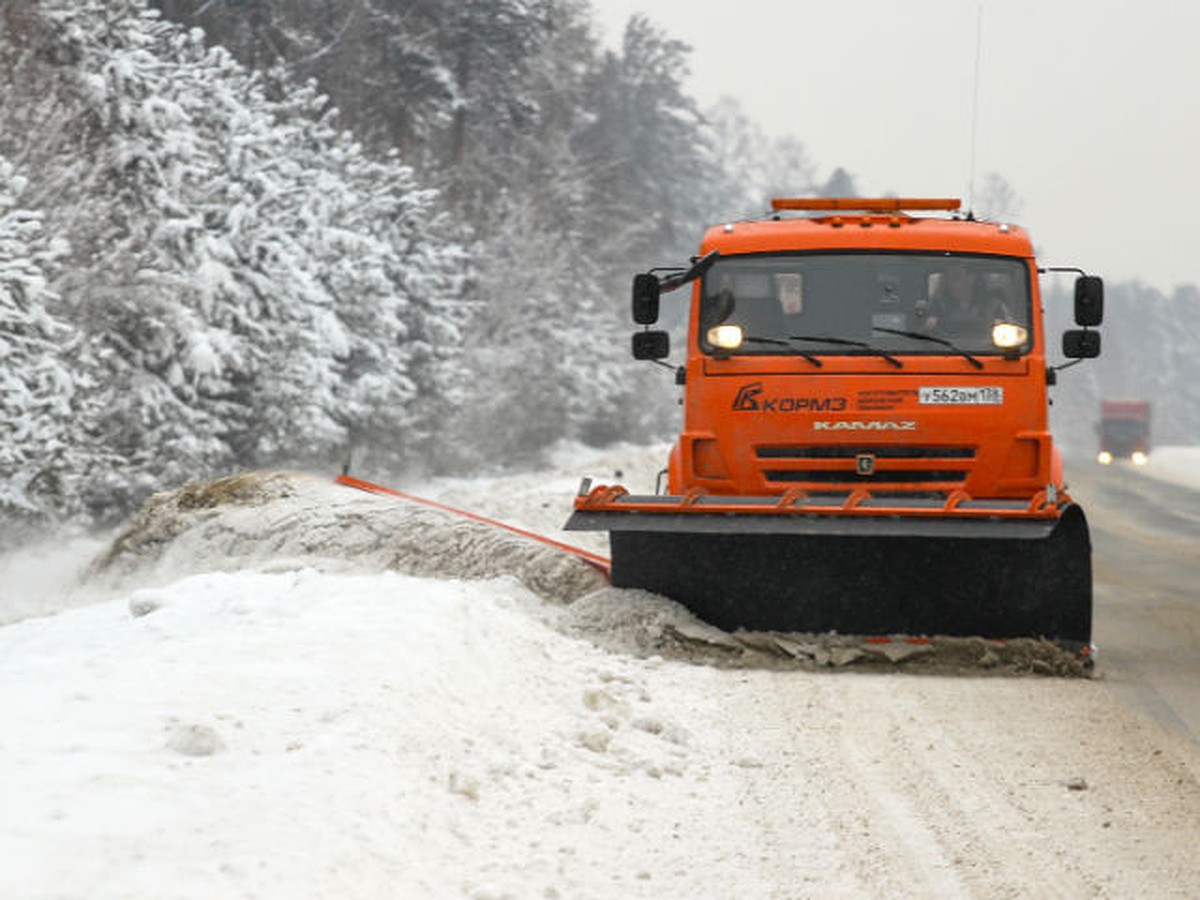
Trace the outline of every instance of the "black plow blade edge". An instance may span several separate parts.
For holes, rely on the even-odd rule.
[[[677,600],[700,618],[725,630],[743,629],[863,635],[938,635],[995,638],[1039,637],[1063,643],[1090,644],[1092,612],[1091,546],[1086,520],[1080,507],[1070,504],[1048,536],[1032,540],[996,537],[814,534],[712,533],[611,530],[612,582],[615,586],[643,588]]]

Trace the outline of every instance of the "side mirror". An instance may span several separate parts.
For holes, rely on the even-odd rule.
[[[657,330],[647,330],[634,333],[632,337],[632,353],[634,358],[640,360],[658,360],[666,358],[670,351],[669,332]]]
[[[660,284],[658,277],[648,272],[634,276],[632,291],[632,315],[635,323],[641,325],[649,325],[657,322],[659,315]]]
[[[1084,330],[1071,330],[1064,332],[1062,340],[1062,347],[1064,355],[1068,358],[1077,359],[1089,359],[1099,357],[1101,348],[1101,337],[1100,332]]]
[[[1104,298],[1103,281],[1101,277],[1084,275],[1077,278],[1075,285],[1074,315],[1076,324],[1086,327],[1094,327],[1101,324],[1103,317],[1103,302]]]

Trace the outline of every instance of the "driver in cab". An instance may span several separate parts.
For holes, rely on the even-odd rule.
[[[1010,318],[1002,299],[993,291],[985,291],[978,272],[966,264],[958,263],[949,266],[939,280],[931,296],[928,314],[922,326],[923,331],[964,337],[988,334],[994,324]]]

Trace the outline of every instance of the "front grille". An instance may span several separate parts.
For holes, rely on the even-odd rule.
[[[827,484],[853,482],[858,483],[909,483],[960,482],[965,480],[967,474],[966,470],[878,470],[872,475],[860,475],[852,470],[764,470],[764,475],[767,481],[775,483],[798,483],[803,482]]]
[[[945,447],[884,445],[880,446],[833,446],[814,445],[810,446],[766,446],[755,448],[759,459],[853,459],[862,454],[872,455],[879,459],[975,459],[974,447]]]
[[[817,489],[833,486],[886,486],[894,490],[908,485],[917,486],[935,485],[949,491],[966,481],[976,455],[975,448],[968,446],[842,445],[768,445],[756,447],[756,457],[760,461],[762,478],[769,484],[810,485]],[[859,470],[859,457],[871,457],[871,473],[866,475]]]

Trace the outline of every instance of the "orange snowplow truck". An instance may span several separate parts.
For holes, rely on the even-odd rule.
[[[1090,648],[1092,598],[1090,541],[1084,514],[1065,491],[1061,461],[1048,428],[1048,385],[1052,385],[1038,276],[1045,271],[1076,271],[1075,318],[1078,327],[1062,334],[1062,354],[1077,361],[1099,355],[1103,281],[1074,269],[1039,270],[1024,229],[960,216],[958,199],[775,199],[769,218],[710,227],[689,267],[638,274],[633,288],[634,357],[661,362],[670,352],[668,332],[656,330],[660,294],[691,284],[686,357],[675,378],[683,387],[683,429],[668,458],[666,491],[636,496],[621,486],[582,487],[567,529],[610,531],[613,584],[666,594],[719,627],[864,635],[1038,637]]]

